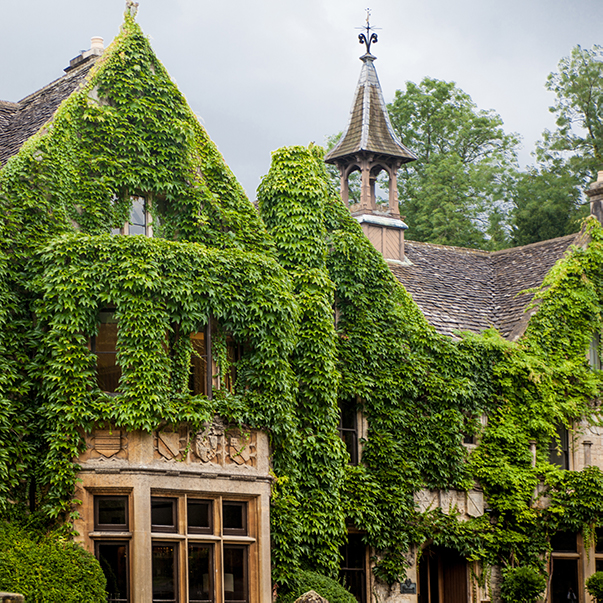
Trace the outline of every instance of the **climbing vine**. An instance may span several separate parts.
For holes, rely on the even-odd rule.
[[[50,122],[13,157],[0,173],[0,512],[26,514],[28,500],[44,518],[68,522],[84,433],[100,423],[150,431],[166,424],[188,423],[194,430],[218,413],[230,422],[266,430],[271,438],[275,478],[271,507],[273,575],[284,585],[302,568],[336,574],[349,525],[361,530],[376,553],[375,573],[390,584],[404,576],[412,548],[431,541],[489,565],[542,565],[550,534],[560,529],[582,530],[587,537],[603,519],[601,471],[563,472],[547,461],[559,424],[578,430],[584,421],[597,421],[602,374],[589,368],[585,354],[592,337],[601,330],[603,230],[593,219],[586,224],[581,241],[553,269],[535,296],[536,311],[521,341],[508,343],[494,330],[450,338],[436,334],[330,186],[319,146],[280,148],[258,192],[259,212],[254,208],[128,13],[121,33],[93,67],[84,85],[63,103]],[[226,364],[225,334],[244,347],[233,392],[218,391],[212,400],[189,393],[190,336],[212,319],[219,325],[215,354]],[[96,359],[88,344],[98,331],[99,313],[110,306],[118,322],[118,362],[122,369],[118,397],[101,392],[96,382]],[[420,489],[467,490],[481,485],[489,509],[484,516],[461,522],[438,509],[420,513],[413,500]],[[340,405],[351,405],[363,415],[369,427],[360,465],[352,466],[337,432]],[[109,233],[126,222],[134,195],[148,200],[155,238],[114,236]],[[468,433],[479,443],[471,453],[461,442]]]

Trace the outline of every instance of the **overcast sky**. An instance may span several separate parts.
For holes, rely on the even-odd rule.
[[[603,0],[140,0],[138,20],[160,58],[219,148],[227,162],[252,198],[262,175],[268,171],[271,151],[285,145],[319,143],[345,127],[361,64],[356,27],[363,24],[367,5],[372,9],[371,23],[379,28],[379,41],[372,50],[387,103],[408,79],[417,83],[425,76],[456,82],[482,109],[494,109],[502,116],[507,131],[518,132],[523,138],[522,164],[530,163],[530,154],[543,129],[555,126],[548,108],[555,98],[543,88],[547,76],[577,43],[586,48],[603,41]],[[90,37],[101,35],[107,46],[119,30],[125,5],[124,0],[0,0],[0,99],[16,101],[60,76],[71,58],[90,46]]]

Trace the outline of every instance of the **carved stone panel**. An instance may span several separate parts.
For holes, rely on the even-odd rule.
[[[250,431],[246,432],[238,429],[233,429],[228,431],[225,435],[227,443],[227,454],[225,458],[225,463],[238,465],[240,466],[255,467],[257,458],[256,447],[256,434]]]
[[[467,514],[471,517],[478,517],[484,515],[484,503],[483,492],[478,490],[469,490],[467,493]]]
[[[169,427],[166,429],[154,432],[154,459],[165,461],[181,461],[186,452],[187,444],[187,431],[183,427],[176,429]]]
[[[98,429],[85,436],[87,447],[87,451],[80,456],[80,461],[97,460],[128,460],[128,440],[126,432],[119,429],[112,429]]]
[[[414,494],[414,500],[420,512],[423,512],[437,508],[439,505],[439,499],[437,491],[425,490],[420,490]]]
[[[226,427],[217,416],[212,423],[206,425],[204,429],[194,436],[191,448],[191,460],[205,464],[211,464],[223,467],[233,466],[255,468],[257,460],[257,435],[252,431],[247,431],[232,427]]]
[[[193,456],[203,464],[210,463],[218,465],[223,465],[224,448],[224,427],[222,422],[217,416],[211,424],[207,424],[204,430],[200,432],[195,436],[192,448]]]

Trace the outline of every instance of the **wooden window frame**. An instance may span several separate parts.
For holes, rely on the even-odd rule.
[[[356,466],[360,463],[359,444],[359,429],[358,412],[356,409],[357,401],[348,400],[348,401],[339,401],[339,410],[338,433],[345,445],[346,441],[344,435],[348,434],[352,436],[352,450],[347,452],[350,454],[350,465]],[[353,406],[353,410],[349,411],[353,413],[353,420],[354,424],[352,428],[347,427],[343,427],[343,414],[347,405]]]
[[[179,532],[178,517],[178,497],[173,497],[151,496],[151,533],[168,533],[173,534]],[[171,525],[153,524],[153,504],[155,501],[170,502],[172,507],[172,516],[173,522]]]
[[[211,562],[213,566],[213,603],[224,600],[224,571],[223,546],[244,546],[246,603],[259,603],[259,582],[260,560],[258,522],[258,505],[260,500],[258,496],[232,496],[204,492],[204,493],[155,489],[151,490],[151,499],[167,498],[175,500],[178,510],[177,523],[177,532],[163,532],[153,531],[151,536],[153,544],[170,543],[179,542],[178,586],[181,602],[188,600],[189,585],[188,578],[188,557],[189,545],[212,545],[213,556]],[[188,528],[188,500],[211,502],[212,531],[203,533],[195,532]],[[242,504],[244,509],[243,516],[246,534],[224,533],[222,522],[222,503]]]
[[[103,538],[94,540],[94,555],[98,561],[99,559],[99,547],[103,545],[109,545],[126,546],[126,602],[129,603],[131,600],[131,579],[130,556],[130,539],[117,539]],[[121,599],[117,601],[124,601]]]
[[[244,592],[244,599],[226,599],[224,587],[223,585],[223,596],[225,603],[248,603],[250,599],[249,566],[249,546],[245,544],[240,544],[236,542],[226,541],[222,541],[222,556],[224,559],[224,548],[228,548],[242,550],[244,551],[243,558],[243,570]],[[224,561],[222,561],[222,580],[224,580]]]
[[[214,501],[211,499],[197,499],[192,496],[186,497],[186,530],[188,534],[214,534],[214,520],[213,513]],[[208,503],[209,507],[209,527],[190,526],[189,521],[189,502]]]
[[[179,603],[180,599],[181,584],[180,565],[180,561],[181,549],[185,547],[180,547],[180,542],[176,540],[165,540],[153,538],[151,542],[151,574],[152,572],[152,549],[156,546],[174,546],[174,569],[173,573],[174,587],[174,603]],[[156,599],[152,598],[152,603],[156,603],[171,602],[171,599]],[[153,596],[152,589],[152,584],[151,587],[151,596]]]
[[[101,532],[129,532],[129,497],[126,495],[94,495],[93,501],[94,509],[94,530]],[[125,524],[101,524],[99,521],[99,502],[104,499],[104,500],[111,499],[115,500],[118,499],[124,499],[125,503]]]
[[[247,501],[227,500],[222,499],[222,534],[226,536],[248,536],[248,520],[247,522],[248,508]],[[237,506],[242,508],[242,528],[226,528],[223,524],[224,506],[225,504],[233,506]]]

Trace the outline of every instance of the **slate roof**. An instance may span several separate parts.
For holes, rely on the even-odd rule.
[[[430,324],[441,334],[452,335],[454,330],[466,330],[478,333],[491,326],[497,328],[505,338],[515,342],[523,333],[531,314],[524,311],[532,299],[530,294],[518,295],[521,291],[539,286],[556,261],[562,257],[570,245],[578,243],[579,233],[520,247],[494,252],[488,252],[405,240],[406,257],[413,263],[408,266],[390,265],[392,272],[412,296]]]
[[[377,74],[373,62],[377,58],[370,54],[366,54],[361,58],[363,65],[355,94],[348,125],[339,142],[325,157],[326,162],[333,163],[336,158],[352,155],[360,151],[366,151],[401,158],[404,163],[418,158],[398,140],[391,125]]]
[[[61,103],[84,82],[86,77],[95,61],[95,55],[87,61],[41,89],[15,103],[0,100],[0,168],[4,165],[11,156],[17,153],[25,141],[39,130],[53,115]]]

